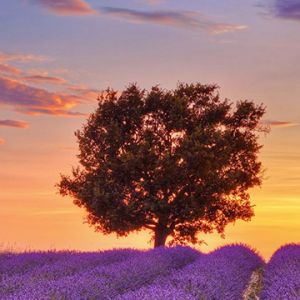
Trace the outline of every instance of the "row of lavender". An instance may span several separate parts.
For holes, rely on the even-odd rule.
[[[300,300],[300,245],[291,244],[282,247],[276,251],[267,265],[266,265],[263,278],[263,282],[264,288],[261,294],[261,299],[264,300],[274,299],[279,300]]]
[[[94,253],[83,254],[69,253],[50,253],[43,256],[37,253],[5,256],[1,259],[0,270],[0,299],[113,299],[117,296],[128,291],[140,288],[142,285],[149,284],[158,276],[163,276],[192,262],[200,256],[199,252],[186,247],[177,247],[175,248],[161,248],[145,252],[141,251],[127,250],[114,250],[96,254]]]
[[[119,296],[116,300],[131,300],[146,299],[150,300],[167,299],[181,299],[183,300],[210,299],[238,300],[236,299],[287,300],[300,300],[300,245],[293,244],[282,247],[274,253],[270,261],[266,265],[263,261],[255,252],[244,246],[227,246],[219,249],[208,255],[202,257],[186,267],[163,278],[157,278],[152,284]],[[263,269],[263,275],[260,282],[255,287],[259,290],[254,291],[246,296],[245,292],[249,283],[251,275],[253,271]]]
[[[114,251],[108,251],[100,253],[53,252],[43,253],[25,253],[17,255],[6,255],[1,259],[0,270],[0,299],[9,298],[16,298],[26,290],[28,295],[28,299],[34,298],[36,293],[29,294],[37,287],[44,288],[50,283],[58,282],[62,279],[76,275],[79,275],[99,265],[103,267],[116,264],[142,253],[134,250],[116,250]]]
[[[243,294],[248,284],[253,271],[264,265],[263,260],[253,251],[245,246],[234,245],[221,248],[207,255],[186,247],[160,248],[148,251],[124,250],[116,250],[94,253],[52,252],[46,253],[0,254],[0,299],[112,299],[123,300],[146,299],[186,299],[243,299]],[[263,280],[264,288],[261,294],[261,299],[300,299],[300,246],[291,245],[282,248],[275,253],[271,260],[266,266]]]
[[[204,255],[190,264],[178,271],[173,272],[168,276],[158,278],[150,285],[134,291],[119,296],[116,300],[161,299],[180,299],[184,300],[197,299],[242,299],[243,293],[247,286],[250,278],[253,271],[262,266],[264,262],[255,252],[244,246],[238,245],[233,245],[220,248],[208,255]]]

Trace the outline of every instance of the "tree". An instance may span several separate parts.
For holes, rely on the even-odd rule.
[[[238,102],[235,106],[227,99],[221,101],[217,85],[187,84],[180,83],[175,90],[164,90],[157,85],[148,92],[133,84],[129,86],[120,94],[109,88],[98,98],[98,108],[89,117],[82,129],[75,132],[79,145],[79,157],[80,167],[73,168],[71,176],[61,175],[61,180],[58,185],[61,195],[71,195],[75,204],[86,209],[88,223],[104,234],[115,233],[119,236],[125,236],[131,232],[145,229],[153,231],[154,247],[164,245],[170,235],[172,243],[198,243],[198,232],[209,233],[216,231],[222,235],[227,224],[238,219],[249,221],[254,214],[250,201],[248,189],[262,184],[261,164],[258,160],[258,154],[261,147],[258,143],[258,133],[265,130],[259,123],[266,109],[247,100]]]

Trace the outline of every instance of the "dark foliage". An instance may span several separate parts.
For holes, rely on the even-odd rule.
[[[85,207],[88,213],[86,220],[99,231],[108,234],[113,232],[123,236],[131,232],[146,229],[153,231],[155,246],[164,245],[167,237],[172,236],[171,242],[180,243],[198,243],[198,232],[208,233],[216,231],[223,235],[225,225],[238,219],[248,221],[253,215],[253,209],[250,203],[248,189],[261,184],[261,164],[258,160],[258,153],[261,147],[258,143],[258,133],[264,131],[259,122],[266,111],[264,107],[247,100],[238,102],[235,107],[228,99],[220,100],[217,86],[196,84],[179,84],[175,90],[164,90],[156,85],[148,92],[139,88],[134,84],[125,89],[120,95],[114,90],[108,89],[100,96],[97,110],[91,114],[83,128],[75,133],[78,139],[80,167],[74,168],[71,176],[63,176],[58,185],[61,195],[70,195],[78,206]]]

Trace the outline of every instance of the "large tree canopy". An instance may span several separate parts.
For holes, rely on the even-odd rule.
[[[73,168],[71,176],[62,176],[59,186],[60,194],[72,196],[76,205],[86,208],[88,223],[94,226],[96,230],[106,234],[113,233],[123,236],[131,232],[145,229],[153,231],[154,246],[164,245],[168,236],[172,237],[171,242],[182,243],[197,243],[199,233],[210,233],[214,231],[223,234],[226,225],[238,219],[249,221],[253,215],[253,209],[250,203],[248,189],[261,184],[261,164],[258,159],[258,153],[261,147],[258,143],[258,134],[262,129],[260,121],[265,112],[264,107],[247,100],[239,102],[235,105],[226,99],[221,101],[217,86],[197,84],[179,84],[175,90],[165,90],[156,85],[149,92],[138,88],[134,83],[119,94],[111,89],[106,90],[99,98],[98,108],[89,117],[83,128],[75,133],[79,144],[79,167]]]

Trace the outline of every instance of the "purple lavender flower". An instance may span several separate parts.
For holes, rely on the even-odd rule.
[[[290,244],[284,246],[277,250],[271,258],[265,269],[263,280],[264,289],[261,294],[261,299],[264,300],[278,299],[279,300],[300,300],[300,245],[294,244]]]
[[[78,275],[96,267],[103,266],[103,267],[114,263],[119,263],[129,258],[142,253],[141,251],[125,249],[123,250],[113,250],[102,252],[83,253],[69,252],[59,252],[35,253],[28,255],[21,254],[12,256],[10,260],[0,264],[2,270],[6,270],[10,265],[15,272],[15,275],[11,272],[3,273],[0,279],[0,300],[18,293],[22,294],[25,290],[29,291],[36,286],[41,286],[46,285],[50,282],[55,282],[61,278],[64,278],[76,274]]]
[[[223,247],[207,255],[202,255],[193,263],[178,271],[174,271],[168,276],[162,276],[156,279],[152,285],[143,288],[139,290],[122,295],[116,298],[116,300],[147,299],[156,299],[154,300],[164,299],[168,300],[175,299],[213,299],[232,300],[241,299],[244,291],[250,279],[252,272],[264,264],[263,260],[254,251],[243,245],[232,245]],[[165,294],[164,298],[155,297],[155,289]]]
[[[251,249],[243,245],[230,245],[218,249],[208,254],[203,254],[188,247],[158,248],[148,251],[126,250],[117,250],[89,253],[61,252],[10,254],[0,255],[0,300],[28,300],[43,299],[64,300],[75,299],[98,300],[162,300],[195,300],[204,299],[211,300],[215,299],[230,300],[243,299],[243,293],[248,285],[252,272],[265,266],[263,259]],[[270,261],[266,266],[263,281],[264,286],[261,295],[261,300],[300,300],[300,245],[292,244],[280,248],[272,257]]]
[[[8,297],[2,297],[2,299],[20,299],[24,300],[29,299],[114,299],[117,295],[140,288],[143,285],[151,283],[157,276],[166,275],[174,270],[182,267],[195,260],[200,254],[196,251],[186,247],[178,247],[174,248],[159,248],[145,252],[140,252],[140,255],[133,256],[126,261],[109,265],[99,265],[81,272],[77,272],[72,275],[63,276],[57,280],[37,280],[30,283],[30,276],[28,282],[23,288],[16,292],[9,293]],[[49,266],[50,271],[52,266]]]

